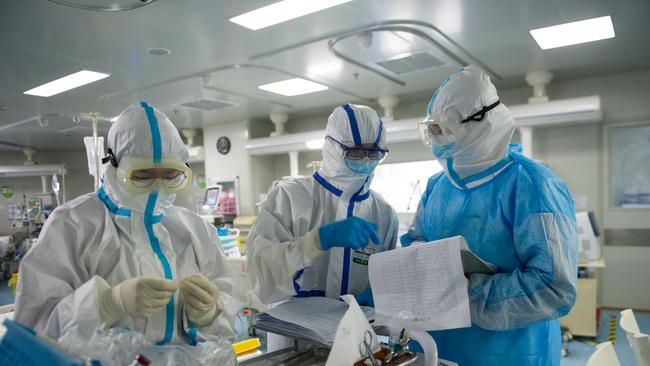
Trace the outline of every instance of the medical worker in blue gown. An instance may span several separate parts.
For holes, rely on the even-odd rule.
[[[463,366],[482,365],[560,365],[561,333],[558,319],[569,312],[576,298],[577,252],[577,230],[572,198],[564,182],[546,167],[509,149],[509,142],[516,124],[509,110],[500,102],[495,88],[486,74],[478,67],[470,65],[449,77],[434,93],[428,106],[427,119],[419,124],[421,136],[445,171],[430,177],[410,230],[401,237],[401,244],[406,246],[418,241],[428,242],[461,234],[475,254],[499,267],[496,275],[470,274],[468,288],[472,324],[470,328],[430,332],[436,341],[441,358],[453,361]]]

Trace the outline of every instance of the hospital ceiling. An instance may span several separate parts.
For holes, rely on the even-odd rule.
[[[476,62],[490,70],[497,86],[523,85],[523,74],[536,68],[556,72],[557,79],[588,76],[624,70],[650,67],[649,27],[650,3],[646,0],[564,0],[549,1],[527,0],[421,0],[356,0],[260,30],[254,31],[231,22],[229,18],[274,2],[270,0],[223,1],[205,0],[180,1],[159,0],[138,9],[119,12],[98,12],[76,9],[45,0],[7,0],[0,3],[0,150],[18,149],[22,145],[55,150],[82,150],[81,136],[89,135],[89,122],[75,123],[70,116],[76,113],[98,112],[106,118],[114,117],[129,104],[143,99],[162,108],[179,128],[194,128],[243,120],[265,118],[272,108],[301,113],[347,102],[373,104],[378,96],[427,94],[465,62]],[[542,51],[527,32],[532,29],[605,15],[612,16],[616,35],[613,39]],[[28,89],[83,69],[112,74],[106,79],[47,98],[22,94]],[[328,90],[299,96],[287,97],[259,90],[258,85],[292,78],[301,77],[329,86]],[[166,55],[152,55],[151,48],[163,48],[172,51]],[[403,63],[391,61],[404,55],[416,55]],[[196,105],[217,108],[206,112],[196,109]],[[100,129],[105,131],[110,123],[100,121]],[[335,56],[330,47],[345,59]]]

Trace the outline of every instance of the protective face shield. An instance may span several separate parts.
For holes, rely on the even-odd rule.
[[[153,164],[151,159],[141,159],[130,157],[124,157],[119,165],[117,169],[117,176],[120,183],[123,184],[127,191],[133,193],[147,193],[153,191],[163,191],[169,194],[174,194],[183,191],[188,188],[192,175],[191,169],[185,165],[180,160],[170,159],[163,160],[158,164]]]

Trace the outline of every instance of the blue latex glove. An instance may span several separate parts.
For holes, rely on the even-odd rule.
[[[410,237],[408,235],[408,234],[405,234],[400,237],[400,241],[401,247],[408,247],[415,241]]]
[[[371,239],[375,244],[379,244],[379,239],[376,232],[377,225],[360,218],[352,216],[352,217],[319,227],[319,233],[320,245],[323,250],[327,250],[333,247],[338,247],[354,249],[360,249],[366,247]]]
[[[355,298],[358,304],[362,306],[367,306],[374,307],[374,300],[372,292],[370,287],[365,290],[355,295]]]

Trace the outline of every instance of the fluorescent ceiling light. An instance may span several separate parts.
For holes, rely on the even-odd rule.
[[[258,86],[259,89],[286,96],[293,96],[326,90],[329,88],[321,84],[300,78],[295,78],[286,80],[262,85]]]
[[[228,19],[232,22],[253,30],[258,30],[264,28],[293,19],[322,10],[351,1],[353,0],[284,0]]]
[[[550,49],[611,38],[615,37],[612,21],[610,16],[595,18],[536,29],[528,31],[542,49]]]
[[[44,97],[48,97],[85,85],[108,77],[111,75],[102,73],[85,70],[83,70],[55,80],[24,92],[24,94]]]
[[[313,150],[318,150],[323,148],[325,142],[324,139],[317,139],[315,140],[310,140],[305,142],[305,146],[306,145],[308,149]]]

